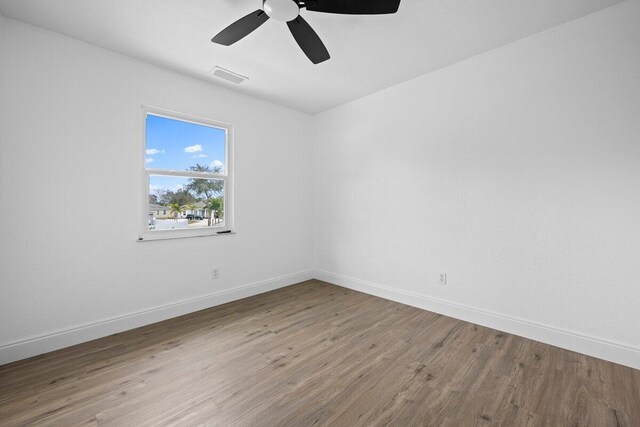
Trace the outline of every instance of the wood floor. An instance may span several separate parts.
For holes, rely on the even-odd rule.
[[[4,426],[25,425],[98,425],[131,426],[181,425],[242,426],[289,426],[332,425],[336,426],[413,425],[454,426],[491,425],[526,426],[640,426],[640,371],[317,281],[309,281],[300,284],[0,367],[0,424]]]

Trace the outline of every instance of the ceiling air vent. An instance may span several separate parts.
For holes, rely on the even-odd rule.
[[[218,78],[231,82],[235,84],[239,84],[248,79],[248,77],[235,73],[231,71],[218,66],[213,67],[209,73]]]

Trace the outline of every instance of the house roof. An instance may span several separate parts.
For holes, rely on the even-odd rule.
[[[167,206],[156,204],[151,203],[150,205],[149,203],[149,209],[152,210],[166,210],[171,209]],[[206,207],[206,203],[202,201],[200,201],[194,204],[198,209],[202,209]]]

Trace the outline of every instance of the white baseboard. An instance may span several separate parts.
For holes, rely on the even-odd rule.
[[[308,280],[313,278],[313,271],[309,270],[278,277],[228,290],[221,291],[206,295],[103,320],[66,329],[43,335],[6,344],[0,346],[0,365],[27,358],[95,339],[157,322],[211,307],[223,304]]]
[[[320,270],[314,270],[314,278],[340,286],[455,318],[559,347],[634,368],[640,369],[640,348],[542,324],[455,303],[360,280]]]
[[[95,339],[244,298],[301,282],[314,278],[340,286],[477,324],[606,360],[635,368],[640,370],[640,348],[534,322],[488,311],[356,279],[320,270],[308,270],[206,295],[108,319],[6,344],[0,346],[0,365],[27,358]]]

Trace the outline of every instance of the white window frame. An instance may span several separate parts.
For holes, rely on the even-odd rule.
[[[141,190],[139,219],[140,229],[137,241],[147,241],[180,238],[212,236],[222,236],[235,233],[234,229],[233,176],[233,166],[234,140],[233,125],[201,117],[142,105],[142,125],[141,146],[139,162],[142,170],[140,185]],[[215,128],[224,130],[226,134],[225,156],[223,173],[210,173],[178,170],[156,169],[150,169],[145,167],[146,149],[146,119],[148,115],[152,115]],[[150,211],[149,192],[150,175],[172,176],[187,178],[198,178],[222,180],[224,184],[223,194],[224,198],[224,227],[208,227],[195,229],[149,230],[148,220]]]

